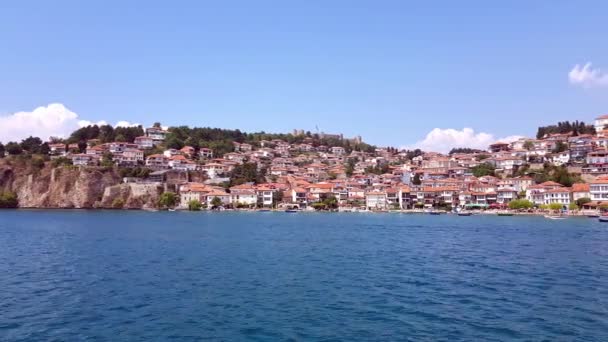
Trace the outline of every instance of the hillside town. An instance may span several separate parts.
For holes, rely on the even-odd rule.
[[[175,195],[174,207],[182,209],[193,208],[274,208],[300,210],[378,211],[424,209],[507,209],[512,201],[526,201],[536,208],[546,207],[568,209],[597,209],[608,203],[608,128],[608,115],[597,117],[593,126],[562,125],[545,133],[543,127],[536,138],[521,138],[515,141],[493,143],[484,150],[457,148],[446,154],[416,150],[412,151],[378,147],[359,149],[351,147],[363,143],[361,136],[348,139],[339,134],[314,133],[295,130],[289,136],[299,137],[297,144],[281,139],[260,140],[252,143],[231,141],[231,145],[220,154],[212,148],[181,143],[173,148],[167,142],[175,132],[158,124],[141,130],[143,135],[119,141],[103,142],[98,138],[74,143],[52,141],[46,143],[51,162],[85,168],[94,168],[109,165],[133,172],[124,172],[123,183],[157,184]],[[7,144],[3,149],[7,155],[14,154]],[[318,143],[330,140],[328,145]]]

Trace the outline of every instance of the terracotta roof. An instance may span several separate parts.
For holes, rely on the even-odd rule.
[[[581,183],[576,183],[572,185],[572,191],[575,192],[589,192],[590,189],[589,184]]]
[[[326,189],[330,189],[334,187],[334,185],[330,183],[317,183],[306,186],[309,188],[315,188]]]
[[[540,184],[540,185],[544,187],[555,186],[559,187],[563,187],[563,185],[552,181],[547,181]]]

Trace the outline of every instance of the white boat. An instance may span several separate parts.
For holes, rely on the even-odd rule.
[[[544,217],[549,219],[556,220],[562,220],[568,218],[564,216],[548,215],[544,215]]]

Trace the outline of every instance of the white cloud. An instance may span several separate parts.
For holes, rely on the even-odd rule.
[[[96,122],[94,122],[87,120],[79,120],[78,123],[78,127],[85,127],[93,125],[97,125],[99,126],[103,125],[107,125],[107,123],[105,120],[101,120]]]
[[[142,124],[136,123],[131,123],[127,121],[118,121],[115,125],[115,127],[136,127],[141,125]]]
[[[42,106],[30,111],[17,112],[6,116],[0,116],[0,142],[19,141],[29,136],[35,136],[45,140],[52,136],[65,137],[78,128],[90,125],[104,125],[108,123],[102,120],[96,122],[80,119],[78,115],[59,103],[54,103],[46,106]],[[126,127],[139,125],[130,123],[127,121],[118,121],[117,126]]]
[[[580,85],[584,87],[608,86],[608,74],[604,72],[598,68],[593,68],[591,63],[589,62],[582,66],[577,63],[568,74],[568,78],[571,84]]]
[[[5,142],[15,140],[20,140],[31,135],[40,137],[45,139],[51,136],[64,136],[78,127],[78,115],[71,111],[61,104],[57,103],[39,107],[30,112],[19,112],[6,116],[0,117],[0,140]]]
[[[510,136],[499,139],[497,139],[491,134],[482,132],[476,133],[472,128],[463,128],[462,130],[436,128],[427,134],[425,138],[411,146],[406,146],[405,149],[413,149],[418,148],[424,151],[430,151],[446,153],[456,147],[465,147],[486,150],[489,145],[498,141],[505,142],[512,142],[522,137],[520,136]]]

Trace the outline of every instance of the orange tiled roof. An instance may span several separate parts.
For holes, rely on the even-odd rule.
[[[590,189],[589,184],[581,183],[576,183],[572,185],[572,191],[575,192],[589,192]]]

